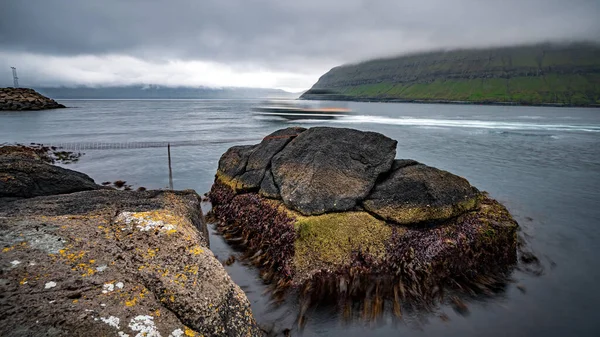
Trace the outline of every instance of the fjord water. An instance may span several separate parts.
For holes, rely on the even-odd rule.
[[[330,121],[289,121],[254,118],[250,109],[260,102],[249,100],[62,100],[70,109],[24,112],[0,112],[0,143],[33,142],[49,144],[91,142],[115,143],[168,141],[173,143],[172,153],[174,184],[175,189],[194,189],[201,194],[208,191],[213,181],[220,155],[231,146],[256,143],[271,131],[288,126],[324,126],[347,127],[379,132],[398,141],[397,158],[411,158],[462,176],[506,205],[519,223],[531,249],[538,255],[544,267],[544,275],[536,276],[518,270],[513,273],[515,283],[509,284],[504,292],[493,297],[469,300],[469,314],[461,315],[445,304],[429,313],[406,313],[402,321],[393,324],[387,315],[382,322],[371,323],[359,321],[344,325],[335,314],[321,307],[313,311],[304,330],[304,336],[479,336],[592,336],[600,334],[600,323],[598,319],[600,262],[600,109],[458,105],[350,103],[353,115]],[[163,188],[168,185],[167,151],[165,147],[87,150],[79,162],[67,167],[89,174],[97,182],[123,180],[136,187]],[[275,330],[291,328],[294,333],[296,309],[292,302],[273,309],[255,269],[237,262],[225,268],[247,294],[259,323],[274,326]],[[235,252],[211,231],[211,249],[222,261]]]

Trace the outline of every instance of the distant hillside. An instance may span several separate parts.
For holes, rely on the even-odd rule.
[[[554,104],[561,105],[600,105],[600,45],[577,43],[560,45],[546,44],[512,47],[430,52],[369,61],[357,64],[339,66],[332,69],[320,78],[311,90],[303,94],[301,98],[308,99],[316,98],[310,92],[319,89],[332,89],[344,97],[336,99],[395,101],[462,101],[478,103]]]
[[[233,87],[227,88],[191,87],[166,87],[154,85],[148,86],[129,86],[107,87],[40,87],[34,88],[39,92],[49,97],[56,99],[239,99],[262,98],[295,98],[299,95],[276,89],[248,88],[237,88]]]

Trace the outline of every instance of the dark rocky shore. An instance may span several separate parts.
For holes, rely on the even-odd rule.
[[[48,109],[65,108],[65,106],[45,96],[44,96],[32,89],[26,88],[12,88],[0,88],[0,111],[5,110],[14,110],[18,111],[29,110],[41,110]]]
[[[232,280],[210,250],[207,229],[200,206],[201,198],[193,191],[120,191],[97,185],[85,174],[52,165],[42,151],[19,146],[0,147],[0,291],[0,335],[5,336],[137,336],[263,336],[252,315],[249,302],[244,293]]]
[[[218,221],[219,230],[230,243],[244,248],[248,259],[261,268],[263,278],[272,284],[275,297],[281,296],[289,290],[299,291],[303,311],[313,303],[334,302],[349,316],[356,307],[366,317],[377,317],[387,306],[399,317],[404,305],[428,305],[442,300],[450,292],[489,293],[502,286],[517,261],[517,224],[505,207],[470,185],[466,179],[412,160],[395,159],[397,142],[380,134],[349,129],[316,127],[311,129],[289,128],[274,132],[257,145],[232,147],[221,157],[215,181],[209,196],[213,204],[213,215]]]

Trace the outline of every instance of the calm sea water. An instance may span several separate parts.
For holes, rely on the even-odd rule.
[[[497,297],[470,301],[468,315],[460,315],[444,305],[432,313],[407,315],[400,324],[341,323],[335,314],[319,309],[313,312],[304,330],[305,336],[487,336],[600,336],[599,303],[600,253],[600,109],[408,104],[352,103],[353,115],[334,121],[302,121],[290,122],[254,118],[249,111],[259,101],[245,100],[63,100],[70,109],[30,112],[0,112],[0,143],[15,142],[30,143],[160,141],[198,141],[197,146],[176,146],[172,148],[174,183],[176,189],[192,188],[202,194],[210,189],[220,156],[229,146],[255,143],[272,131],[292,125],[310,126],[323,125],[376,131],[398,140],[397,157],[414,159],[462,176],[506,205],[519,222],[531,248],[537,253],[545,267],[544,275],[537,277],[516,270],[513,276],[518,281]],[[168,185],[167,148],[88,150],[79,162],[68,167],[87,173],[98,182],[122,179],[136,187],[163,188]],[[256,319],[261,323],[280,329],[294,326],[296,309],[292,303],[275,309],[270,307],[256,269],[236,263],[226,268],[231,276],[245,291],[251,301]],[[214,232],[211,236],[211,249],[223,261],[233,252]],[[448,321],[439,318],[442,313],[448,316]],[[517,285],[524,287],[525,293],[517,289]]]

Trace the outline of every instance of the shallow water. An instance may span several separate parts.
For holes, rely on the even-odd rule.
[[[397,157],[414,159],[460,175],[507,206],[528,236],[530,247],[539,255],[545,268],[544,276],[536,277],[516,270],[512,276],[518,281],[497,297],[469,301],[469,314],[462,316],[446,305],[431,313],[418,315],[408,314],[396,325],[387,316],[382,324],[356,322],[346,326],[326,308],[318,308],[310,317],[304,331],[304,336],[387,336],[392,335],[461,336],[592,336],[600,333],[597,312],[600,293],[595,287],[600,276],[600,244],[600,109],[417,104],[352,103],[353,115],[332,121],[286,121],[254,118],[249,111],[259,102],[251,100],[63,100],[71,109],[28,112],[0,112],[0,142],[53,143],[101,142],[105,143],[167,141],[180,145],[190,141],[200,145],[171,147],[175,189],[193,188],[201,194],[210,189],[220,156],[229,146],[255,143],[272,131],[291,125],[309,126],[326,125],[376,131],[398,140]],[[141,149],[87,150],[81,161],[68,167],[87,173],[98,182],[122,179],[136,187],[163,188],[168,185],[167,149],[163,147]],[[262,324],[273,324],[278,330],[295,326],[296,307],[292,302],[273,310],[255,268],[237,262],[225,268],[248,295],[256,318]],[[211,228],[211,249],[223,261],[233,252]],[[439,319],[443,312],[450,320]],[[524,286],[524,294],[516,285]]]

